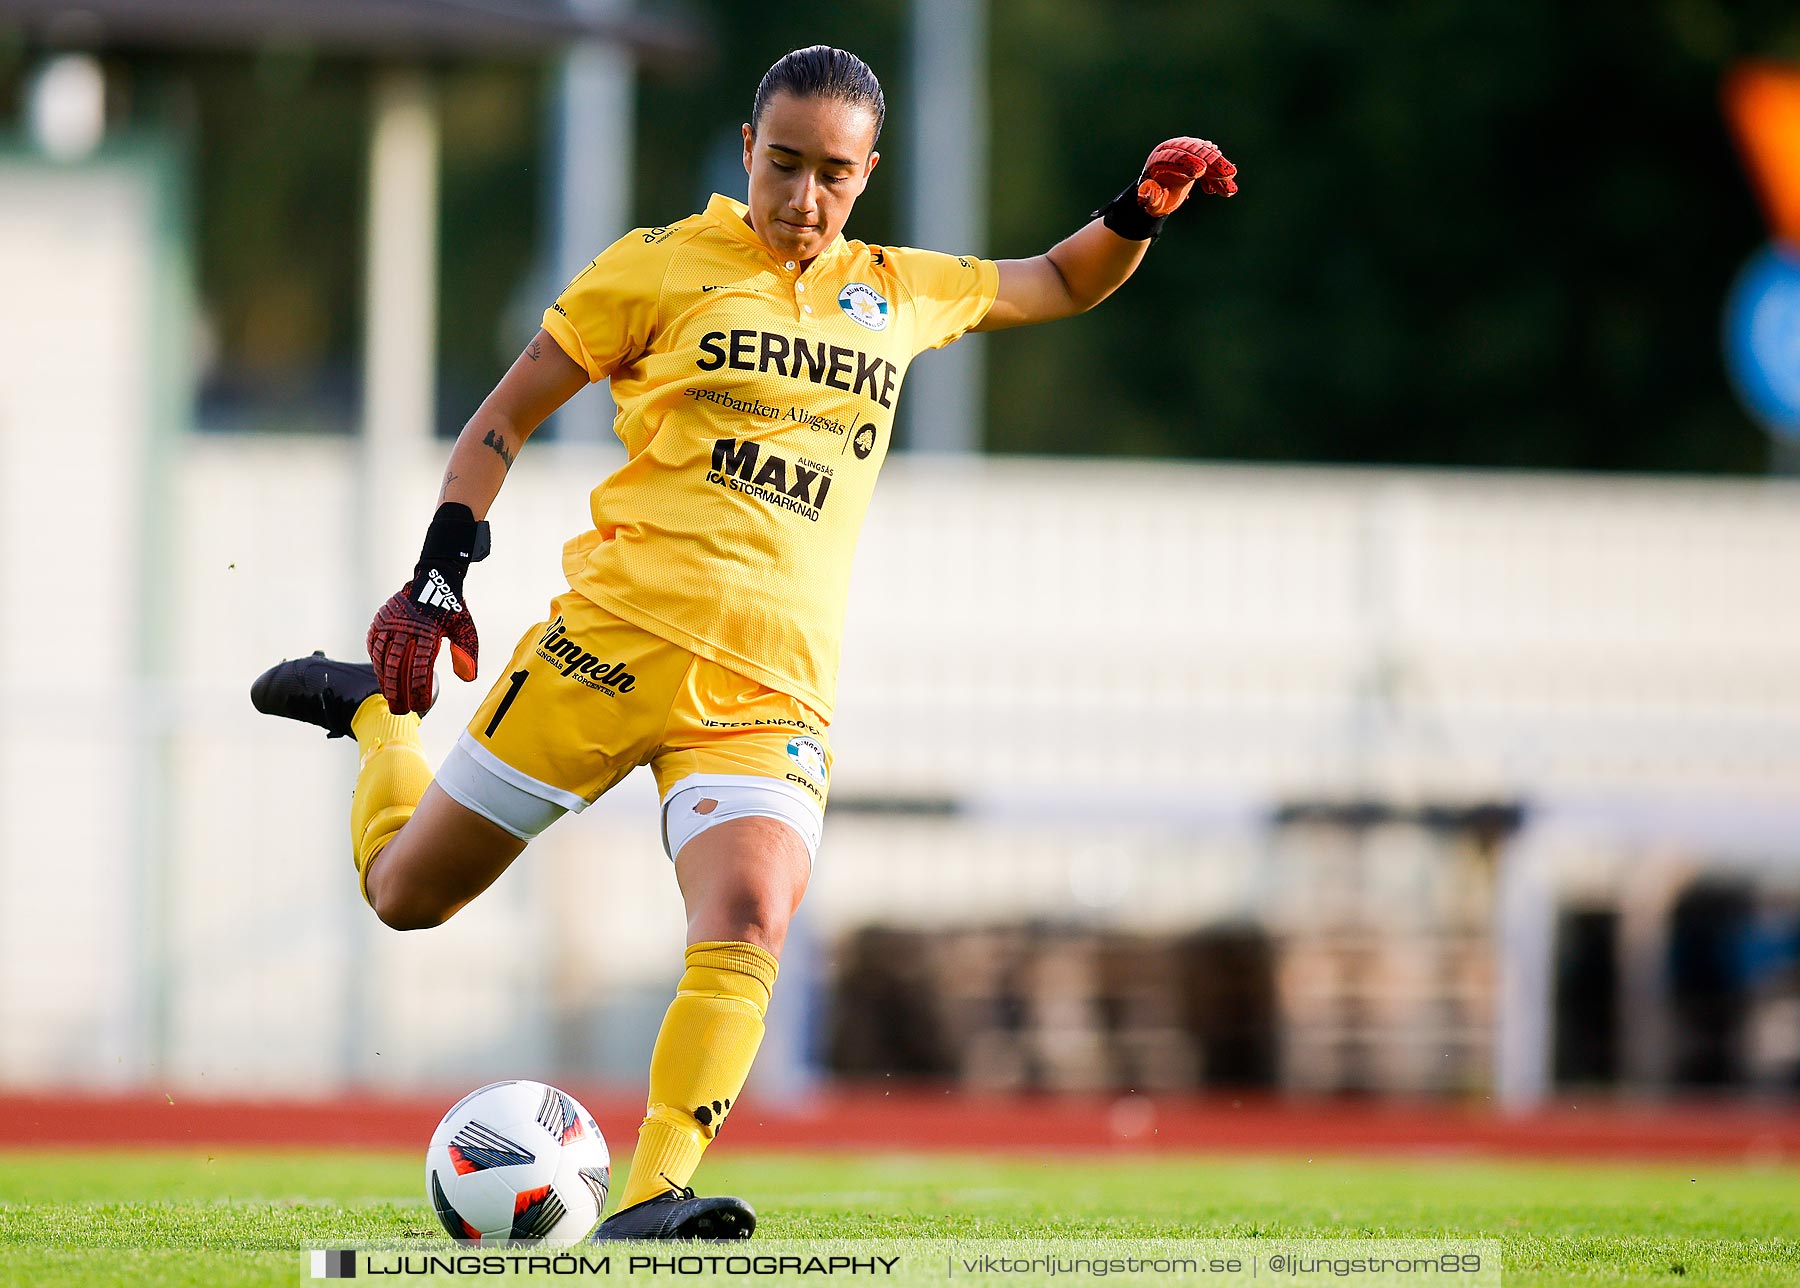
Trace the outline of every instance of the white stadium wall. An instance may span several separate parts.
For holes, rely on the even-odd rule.
[[[167,359],[172,337],[153,322],[179,314],[182,271],[172,239],[166,166],[156,154],[138,150],[89,167],[51,167],[0,149],[0,565],[0,875],[0,1080],[121,1082],[138,1078],[151,995],[141,975],[143,908],[157,897],[146,880],[144,839],[158,811],[155,695],[142,682],[156,664],[154,631],[164,587],[145,578],[155,558],[157,476],[179,390]]]
[[[1766,818],[1777,835],[1800,782],[1800,614],[1781,590],[1800,535],[1800,493],[1786,484],[1621,482],[1060,462],[931,463],[893,461],[863,539],[846,642],[832,817],[805,919],[815,941],[867,920],[938,925],[1046,915],[1171,928],[1237,915],[1280,917],[1263,816],[1278,802],[1372,797],[1406,803],[1511,799],[1627,817]],[[125,652],[87,649],[80,673],[46,669],[12,617],[6,693],[30,718],[5,725],[7,922],[0,1078],[12,1083],[149,1079],[190,1088],[269,1091],[465,1080],[501,1068],[575,1067],[633,1077],[673,975],[682,926],[645,773],[583,817],[562,822],[488,894],[440,931],[402,936],[381,929],[356,898],[346,842],[352,749],[252,712],[246,688],[268,662],[317,647],[353,655],[369,610],[347,587],[403,576],[413,550],[354,548],[355,446],[347,441],[186,437],[172,466],[171,671],[157,688],[134,687]],[[450,678],[425,739],[441,755],[522,631],[559,587],[559,543],[584,521],[586,485],[611,457],[550,443],[530,449],[495,510],[496,554],[470,578],[485,647],[481,685]],[[160,839],[133,834],[130,804],[109,784],[139,773],[107,713],[116,705],[154,713],[170,748]],[[31,586],[78,587],[105,552],[42,542],[47,557],[24,574],[9,562],[8,604]],[[153,1045],[132,1048],[135,953],[162,965]],[[161,854],[164,915],[133,902],[137,866]],[[428,501],[439,452],[411,461],[407,490]],[[132,637],[124,617],[103,634]]]

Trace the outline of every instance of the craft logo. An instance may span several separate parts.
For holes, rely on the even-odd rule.
[[[838,296],[839,306],[850,319],[866,329],[876,332],[884,331],[889,323],[889,305],[886,299],[866,284],[855,282],[845,287]]]
[[[865,460],[871,455],[876,445],[877,432],[873,422],[858,427],[851,440],[852,449],[858,459]]]
[[[826,777],[825,758],[823,745],[815,739],[803,736],[790,740],[787,746],[787,755],[816,781],[823,783]]]

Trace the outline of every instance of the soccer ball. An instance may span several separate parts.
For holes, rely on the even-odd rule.
[[[450,1109],[433,1134],[426,1160],[427,1191],[439,1220],[454,1239],[482,1243],[572,1243],[586,1235],[599,1220],[608,1190],[610,1157],[606,1143],[591,1114],[567,1093],[539,1082],[520,1080],[494,1083],[469,1094]]]

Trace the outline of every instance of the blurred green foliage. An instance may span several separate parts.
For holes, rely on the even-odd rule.
[[[318,57],[300,48],[275,47],[251,57],[220,54],[142,57],[116,68],[115,82],[133,87],[132,115],[141,127],[168,131],[183,142],[192,171],[198,287],[211,356],[202,384],[201,424],[215,428],[350,431],[358,419],[371,67],[360,59]],[[549,69],[526,63],[461,63],[429,69],[441,119],[440,217],[439,408],[443,427],[454,433],[522,344],[517,294],[530,289],[539,250]]]
[[[1145,454],[1245,459],[1732,472],[1764,469],[1768,447],[1729,394],[1719,357],[1719,312],[1732,273],[1767,236],[1717,107],[1722,71],[1744,55],[1800,58],[1800,11],[1788,0],[1372,2],[1362,0],[991,0],[991,216],[986,246],[939,248],[1018,257],[1044,251],[1131,178],[1151,145],[1174,133],[1215,138],[1241,169],[1242,195],[1182,211],[1132,283],[1096,312],[1064,323],[982,338],[989,360],[988,446],[999,451]],[[256,57],[135,58],[133,116],[186,133],[195,159],[201,288],[219,344],[214,395],[324,408],[323,420],[350,423],[354,401],[369,69],[281,50]],[[509,64],[436,69],[445,114],[441,362],[445,423],[461,421],[520,345],[549,282],[542,266],[550,69]],[[713,58],[644,74],[635,139],[639,222],[666,223],[697,208],[713,186],[741,195],[735,136],[761,72],[785,50],[819,40],[857,50],[882,74],[890,102],[883,163],[850,228],[865,241],[906,242],[901,198],[920,158],[907,157],[906,3],[791,0],[778,7],[691,0],[687,11],[712,32]],[[15,47],[0,58],[0,92],[15,98],[27,59]]]
[[[989,337],[989,446],[995,450],[1601,469],[1760,471],[1768,448],[1726,387],[1717,340],[1722,295],[1742,259],[1766,237],[1717,107],[1721,72],[1741,55],[1800,54],[1800,10],[1788,3],[1561,3],[1557,0],[1382,4],[1335,0],[991,0],[991,120],[990,257],[1024,256],[1045,250],[1124,184],[1156,141],[1184,132],[1216,139],[1241,169],[1242,194],[1182,211],[1133,281],[1096,312],[1068,322]],[[691,206],[679,139],[735,127],[763,68],[788,47],[823,40],[860,51],[884,78],[890,102],[883,163],[852,227],[865,240],[905,240],[893,197],[907,180],[904,4],[896,0],[853,6],[795,0],[775,10],[718,2],[700,6],[720,33],[721,64],[689,85],[646,85],[645,221]]]
[[[365,68],[352,61],[315,59],[302,51],[281,49],[250,57],[213,54],[159,60],[112,79],[138,86],[138,110],[152,127],[167,126],[183,141],[192,173],[195,257],[202,314],[210,351],[202,383],[201,423],[236,428],[347,430],[355,424],[361,315],[368,90]]]

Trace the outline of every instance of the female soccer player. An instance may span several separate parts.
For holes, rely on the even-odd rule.
[[[696,1198],[687,1183],[738,1097],[760,1042],[786,929],[806,887],[820,835],[833,759],[827,741],[851,551],[891,436],[897,397],[910,359],[964,334],[1065,318],[1097,305],[1125,281],[1190,188],[1230,197],[1235,169],[1209,141],[1178,137],[1155,148],[1139,176],[1082,228],[1039,257],[998,262],[845,240],[841,232],[876,167],[885,100],[873,72],[853,54],[817,45],[785,55],[763,77],[742,132],[748,203],[715,195],[703,212],[663,227],[633,230],[597,257],[545,312],[541,329],[460,433],[413,578],[378,611],[367,636],[372,667],[309,657],[272,667],[252,688],[257,709],[356,737],[361,756],[350,829],[363,896],[394,929],[436,927],[488,887],[564,811],[581,811],[638,765],[651,765],[662,797],[663,838],[689,918],[685,970],[652,1052],[647,1109],[618,1211],[596,1229],[595,1239],[747,1237],[756,1218],[739,1198]],[[569,588],[531,628],[435,778],[419,749],[417,724],[434,699],[433,662],[446,638],[460,679],[477,676],[477,633],[463,594],[467,569],[487,552],[486,512],[535,426],[588,383],[609,378],[628,462],[591,493],[592,528],[564,547]]]

